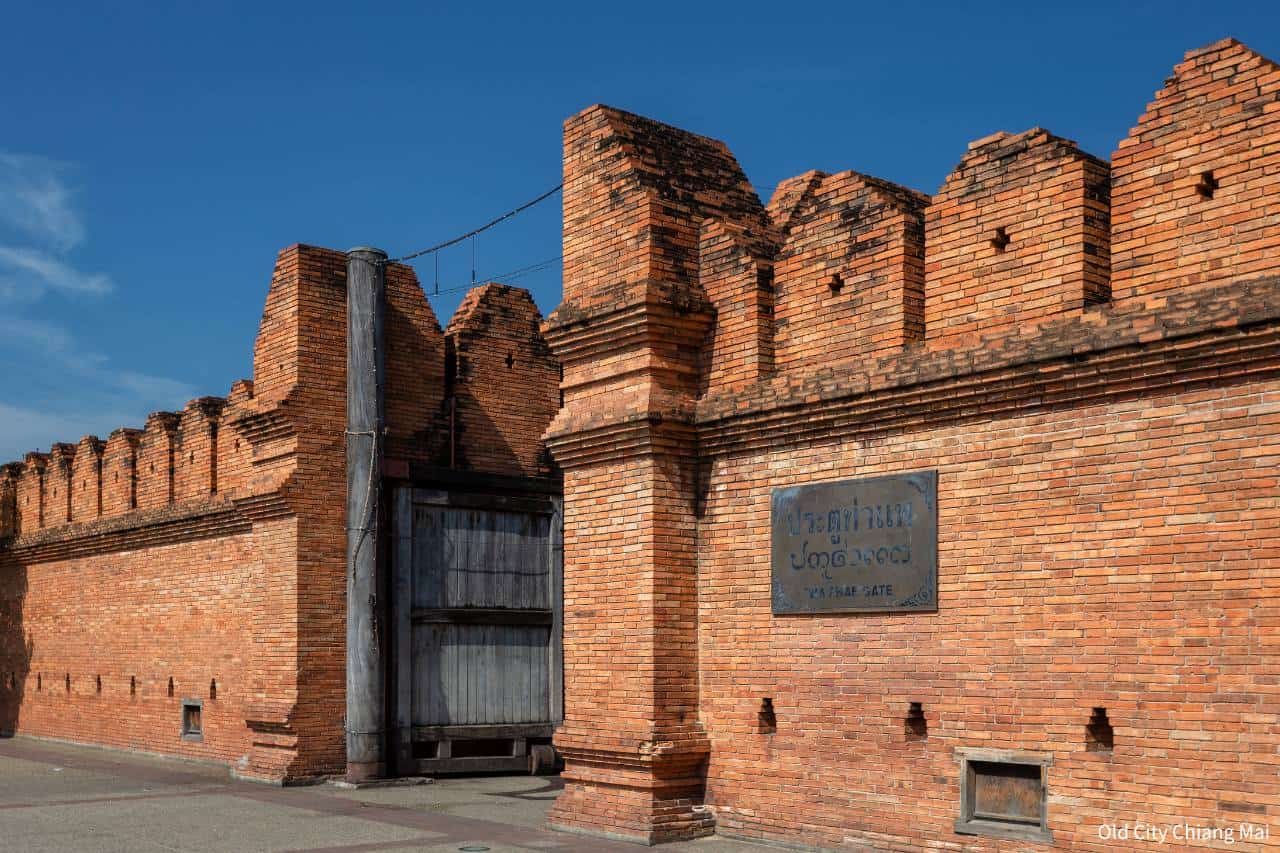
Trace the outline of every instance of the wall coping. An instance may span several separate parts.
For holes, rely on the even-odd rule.
[[[773,377],[743,390],[710,395],[697,403],[695,416],[701,452],[713,455],[795,441],[906,428],[971,417],[986,418],[1125,394],[1141,393],[1202,378],[1222,382],[1234,373],[1250,373],[1250,365],[1267,362],[1280,373],[1280,276],[1160,295],[1147,300],[1094,306],[1074,316],[1045,321],[1032,328],[1013,328],[965,347],[942,349],[915,343],[898,352],[852,364],[837,365],[802,376]]]

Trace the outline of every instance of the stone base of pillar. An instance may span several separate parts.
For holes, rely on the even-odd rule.
[[[706,765],[710,750],[708,739],[699,729],[683,728],[657,731],[642,739],[597,731],[561,729],[554,740],[566,763],[562,776],[566,786],[547,819],[553,828],[638,842],[650,845],[711,835],[714,831],[714,815],[703,806]]]
[[[344,781],[354,784],[358,784],[374,780],[387,778],[385,762],[348,762]]]

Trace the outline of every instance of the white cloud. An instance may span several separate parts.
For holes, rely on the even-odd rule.
[[[85,237],[85,226],[73,204],[73,192],[63,179],[67,166],[45,158],[0,151],[0,218],[34,238],[61,251],[65,251],[81,243]]]
[[[2,394],[9,394],[10,403],[0,402],[0,461],[17,458],[34,448],[46,449],[54,441],[74,442],[87,433],[104,437],[121,425],[142,426],[149,411],[178,408],[196,394],[182,381],[114,367],[107,356],[84,347],[69,328],[41,321],[40,300],[47,294],[102,297],[114,291],[113,283],[106,274],[82,272],[65,255],[86,240],[86,231],[72,188],[63,180],[68,167],[44,158],[0,152],[0,306],[22,306],[22,317],[12,310],[0,315],[0,374],[7,378]],[[68,307],[74,312],[78,304],[73,300]]]
[[[143,400],[151,400],[168,409],[173,409],[183,405],[197,396],[193,388],[184,382],[163,377],[129,371],[110,373],[107,381],[124,392],[128,392]]]
[[[67,330],[35,320],[4,316],[0,316],[0,347],[8,347],[21,350],[37,349],[48,355],[55,356],[70,352],[74,347],[73,340]]]
[[[7,297],[6,301],[34,301],[50,289],[66,293],[101,295],[110,292],[114,286],[106,275],[84,273],[48,254],[35,249],[0,246],[0,298]]]
[[[48,411],[10,405],[0,402],[0,463],[21,460],[25,453],[33,451],[47,452],[52,442],[59,441],[74,443],[87,434],[97,435],[104,440],[114,429],[129,422],[130,415],[126,413],[76,410]]]
[[[55,363],[60,369],[92,380],[100,386],[124,392],[139,400],[172,407],[179,406],[195,396],[191,387],[185,383],[175,380],[132,371],[118,371],[111,368],[105,355],[82,349],[66,329],[37,321],[10,317],[0,317],[0,351],[7,349],[14,352],[35,354],[41,359]]]
[[[114,429],[123,426],[141,427],[151,411],[179,409],[198,394],[185,382],[135,371],[114,369],[108,356],[83,348],[67,329],[30,319],[0,315],[0,364],[40,389],[38,408],[0,403],[0,462],[19,459],[29,450],[47,450],[53,441],[76,442],[82,435],[93,434],[105,439]]]
[[[0,151],[0,239],[7,245],[0,245],[0,303],[32,303],[49,291],[83,295],[102,295],[112,290],[112,283],[106,275],[81,271],[65,258],[67,252],[85,241],[85,224],[75,204],[75,193],[65,180],[67,165],[41,157]]]

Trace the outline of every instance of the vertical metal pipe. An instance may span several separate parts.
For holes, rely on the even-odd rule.
[[[383,643],[380,621],[378,555],[382,444],[384,417],[383,321],[385,251],[362,247],[347,252],[347,418],[346,439],[348,564],[347,569],[346,720],[347,778],[353,782],[386,775],[384,720],[384,690]]]

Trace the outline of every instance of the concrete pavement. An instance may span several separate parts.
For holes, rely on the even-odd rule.
[[[546,830],[541,823],[562,786],[556,777],[494,776],[469,779],[446,778],[429,785],[344,791],[329,785],[277,788],[230,780],[226,768],[16,737],[0,740],[0,850],[39,853],[64,850],[142,853],[161,851],[266,851],[353,853],[357,851],[555,851],[559,853],[635,853],[639,846]],[[682,853],[729,853],[733,851],[768,851],[768,847],[723,839],[704,839],[661,848]]]

